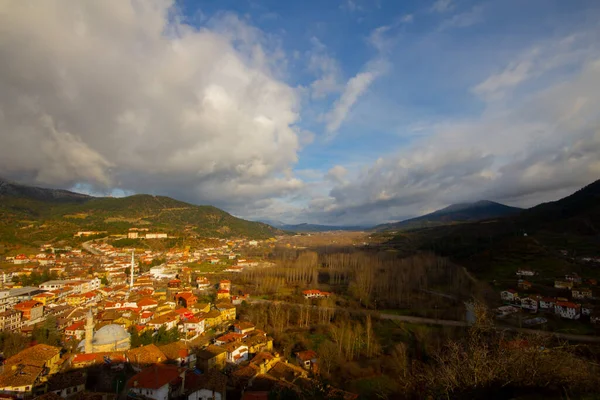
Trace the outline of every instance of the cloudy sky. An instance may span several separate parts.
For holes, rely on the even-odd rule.
[[[429,212],[455,202],[487,199],[524,207],[562,197],[600,177],[600,2],[596,0],[328,0],[324,1],[236,0],[177,1],[159,0],[0,0],[0,176],[39,186],[67,188],[97,194],[157,193],[198,204],[213,204],[243,218],[331,224],[368,224],[392,221]]]

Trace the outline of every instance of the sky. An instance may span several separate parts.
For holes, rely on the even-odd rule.
[[[600,2],[593,0],[308,0],[304,1],[252,0],[102,0],[0,0],[0,177],[40,186],[70,189],[96,195],[128,195],[138,193],[164,195],[196,204],[212,204],[244,219],[336,225],[367,225],[396,221],[430,212],[454,203],[486,199],[524,208],[560,198],[600,178]]]

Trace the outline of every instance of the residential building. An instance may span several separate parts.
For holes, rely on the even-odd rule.
[[[238,364],[248,360],[249,355],[248,354],[248,348],[245,344],[238,342],[231,342],[221,346],[227,353],[227,363]]]
[[[39,319],[43,317],[43,311],[44,307],[43,304],[34,300],[29,300],[18,303],[14,306],[15,310],[22,312],[22,321],[34,321]]]
[[[180,292],[175,295],[175,299],[176,303],[182,306],[187,308],[193,306],[197,301],[197,297],[191,292]]]
[[[4,369],[0,377],[0,393],[10,395],[19,398],[23,398],[30,397],[34,392],[35,387],[41,383],[47,380],[49,375],[55,374],[58,370],[60,358],[60,348],[55,347],[43,344],[39,344],[28,348],[7,359],[4,364]]]
[[[570,302],[558,301],[555,304],[555,313],[559,315],[563,318],[570,319],[579,319],[581,314],[581,305]]]
[[[20,329],[21,325],[21,318],[22,314],[20,311],[12,309],[0,312],[0,331],[14,331]]]
[[[221,369],[225,366],[227,359],[227,352],[223,347],[212,345],[208,345],[205,349],[201,350],[197,353],[197,361],[196,365],[205,373],[212,369]]]
[[[573,283],[572,281],[568,281],[556,280],[554,286],[555,288],[560,289],[567,289],[571,290],[573,287]]]
[[[221,317],[222,321],[232,321],[236,319],[236,308],[233,304],[229,303],[220,303],[215,305],[215,308],[221,313]]]
[[[312,350],[304,350],[306,351],[296,352],[295,355],[297,364],[307,370],[313,371],[314,373],[318,372],[318,367],[317,360],[318,362],[318,357],[316,352]]]
[[[572,291],[572,295],[573,299],[591,299],[593,296],[592,290],[589,288],[585,288],[581,287],[583,288],[573,288]]]
[[[172,398],[177,398],[181,393],[182,385],[186,370],[185,368],[181,368],[173,365],[156,364],[144,369],[130,379],[127,384],[130,394],[137,395],[156,400],[168,400]]]
[[[517,270],[516,275],[521,276],[534,276],[535,274],[535,272],[533,270],[529,269],[518,269],[518,272]]]
[[[518,288],[520,289],[527,290],[531,289],[532,285],[532,283],[528,281],[521,279],[519,279],[518,282]]]
[[[539,304],[539,308],[544,311],[549,310],[554,311],[554,308],[556,300],[555,298],[548,297],[544,297],[540,299]]]
[[[510,290],[502,291],[501,294],[501,299],[505,302],[513,303],[515,302],[519,302],[519,297],[518,292],[512,289],[508,289]]]
[[[228,377],[217,371],[211,370],[206,373],[200,375],[195,373],[192,371],[187,371],[185,381],[184,397],[188,400],[225,400],[226,392],[227,378]]]
[[[245,335],[255,330],[255,326],[253,323],[249,322],[242,321],[235,324],[233,326],[236,333]]]
[[[525,310],[527,310],[535,314],[538,310],[538,301],[536,298],[532,297],[524,297],[526,298],[521,298],[521,308]]]

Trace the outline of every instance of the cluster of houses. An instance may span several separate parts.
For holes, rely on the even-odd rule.
[[[591,288],[597,285],[595,278],[584,281],[589,287],[583,286],[584,280],[576,274],[570,274],[554,282],[554,288],[562,291],[561,296],[544,296],[527,292],[532,289],[533,284],[524,278],[536,275],[534,271],[521,269],[516,273],[520,278],[517,285],[519,290],[511,289],[505,290],[500,293],[501,299],[508,306],[497,308],[497,316],[501,318],[522,310],[532,313],[543,312],[552,313],[562,318],[573,320],[579,319],[583,316],[588,317],[592,323],[600,323],[600,310],[593,302],[600,299],[599,295]]]
[[[303,291],[302,294],[305,299],[318,298],[326,298],[330,297],[333,293],[323,291],[316,289],[309,289]]]
[[[88,392],[86,373],[88,367],[95,366],[122,371],[127,364],[135,372],[119,391],[131,398],[165,400],[178,398],[195,399],[225,399],[227,393],[235,393],[244,399],[268,399],[268,392],[280,388],[296,390],[314,385],[313,378],[318,372],[318,354],[312,350],[300,351],[286,357],[273,350],[273,339],[249,321],[238,321],[234,301],[246,296],[231,296],[231,281],[224,279],[218,282],[219,289],[227,292],[229,297],[218,298],[215,304],[199,302],[186,278],[157,282],[149,275],[141,275],[132,285],[104,286],[95,281],[62,280],[46,281],[34,290],[13,292],[14,297],[22,298],[31,297],[18,303],[35,302],[34,298],[42,294],[67,289],[81,294],[94,293],[98,295],[77,305],[46,298],[40,309],[43,317],[54,315],[68,351],[42,343],[26,349],[6,360],[0,374],[0,395],[15,398],[28,398],[55,395],[65,397],[82,396]],[[131,349],[131,334],[141,335],[147,331],[155,334],[161,329],[177,329],[182,339],[163,345],[151,344]],[[356,399],[356,395],[331,388],[344,399]],[[17,327],[12,328],[5,324],[4,329],[18,331]]]

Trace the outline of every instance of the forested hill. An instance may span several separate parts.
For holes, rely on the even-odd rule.
[[[467,222],[472,222],[481,220],[508,216],[518,214],[522,209],[490,201],[483,200],[473,203],[466,203],[454,204],[426,215],[394,223],[385,224],[377,226],[374,229],[378,231],[391,230],[403,230],[414,229]]]
[[[82,230],[105,231],[109,234],[122,234],[132,227],[142,227],[155,231],[165,232],[175,236],[194,235],[205,237],[243,237],[259,239],[272,237],[282,232],[266,224],[243,220],[213,206],[197,206],[167,197],[147,195],[135,195],[123,198],[101,197],[94,197],[68,191],[33,187],[0,180],[0,237],[3,242],[23,243],[70,238],[77,232]]]

